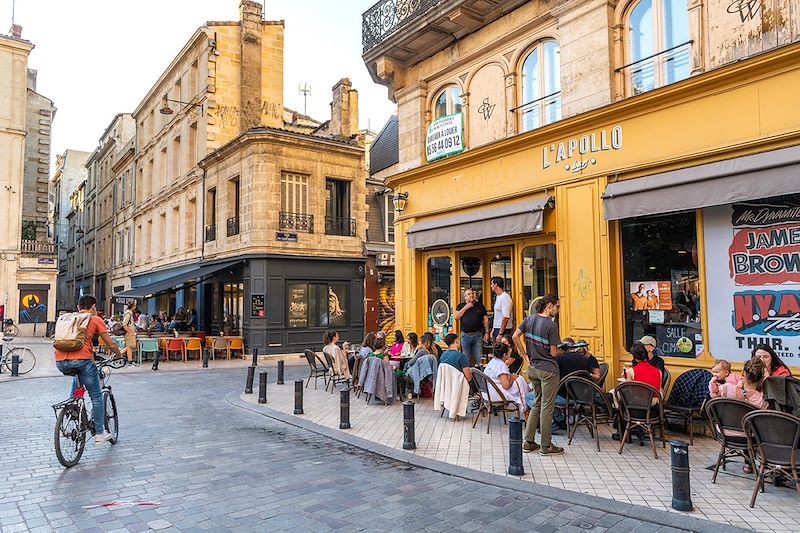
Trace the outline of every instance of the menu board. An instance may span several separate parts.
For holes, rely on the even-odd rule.
[[[251,297],[251,316],[254,317],[263,318],[265,315],[265,295],[261,294],[252,294]]]
[[[288,297],[289,301],[288,312],[288,327],[307,327],[308,323],[308,284],[290,284],[288,287]]]

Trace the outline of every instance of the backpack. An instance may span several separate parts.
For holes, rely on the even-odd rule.
[[[113,336],[123,336],[127,333],[124,327],[121,323],[118,322],[113,325],[111,332]]]
[[[88,313],[79,313],[67,313],[60,316],[56,322],[55,332],[53,344],[54,348],[60,351],[69,352],[74,352],[82,349],[85,342],[85,336],[89,321],[92,315]]]

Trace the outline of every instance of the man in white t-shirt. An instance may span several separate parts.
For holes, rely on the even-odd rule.
[[[491,280],[491,289],[496,295],[496,299],[494,307],[492,338],[496,343],[500,343],[502,335],[512,333],[513,319],[513,305],[511,297],[504,289],[504,279],[500,277],[493,277]]]

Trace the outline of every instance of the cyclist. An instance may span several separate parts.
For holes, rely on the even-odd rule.
[[[94,361],[93,336],[98,335],[117,357],[121,357],[121,352],[110,336],[102,319],[97,316],[96,298],[90,295],[83,295],[78,302],[78,313],[87,313],[91,315],[87,326],[83,348],[73,352],[66,352],[55,350],[56,367],[63,373],[66,369],[78,369],[80,384],[85,387],[92,401],[92,414],[96,431],[95,440],[96,445],[109,441],[113,436],[104,429],[105,408],[101,390],[99,373]],[[78,381],[73,380],[72,391],[74,392]]]

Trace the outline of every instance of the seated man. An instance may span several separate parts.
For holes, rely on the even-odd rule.
[[[599,364],[594,356],[588,357],[585,348],[589,345],[584,340],[577,343],[570,342],[559,345],[559,349],[563,349],[564,353],[557,358],[559,369],[559,378],[563,380],[568,375],[578,371],[585,371],[589,373],[595,381],[599,379],[600,375]],[[566,429],[566,421],[564,417],[564,410],[559,409],[554,410],[553,431],[560,429]],[[557,393],[555,404],[558,407],[566,406],[566,394],[562,387]]]
[[[467,381],[471,381],[472,377],[468,359],[466,355],[460,351],[460,342],[458,336],[454,333],[450,333],[446,335],[444,340],[448,348],[442,354],[439,360],[439,364],[448,364],[463,372]]]

